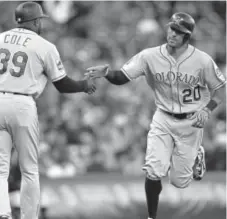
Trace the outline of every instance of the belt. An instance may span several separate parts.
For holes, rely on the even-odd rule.
[[[180,113],[178,114],[166,111],[162,110],[163,112],[177,119],[181,119],[179,120],[189,118],[191,116],[196,112],[184,113]]]
[[[9,94],[18,95],[31,96],[29,94],[25,94],[16,92],[10,92],[0,91],[0,93],[5,94]]]

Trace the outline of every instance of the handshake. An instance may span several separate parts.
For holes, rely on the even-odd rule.
[[[101,78],[107,76],[109,68],[109,66],[107,65],[99,65],[101,66],[96,66],[88,68],[86,73],[83,75],[85,75],[86,83],[86,87],[85,92],[89,94],[93,94],[95,92],[96,88],[95,79],[97,78]]]

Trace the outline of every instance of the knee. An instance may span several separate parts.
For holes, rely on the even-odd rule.
[[[151,175],[147,173],[149,172],[146,172],[146,180],[153,181],[161,181],[162,178],[157,176],[158,175]]]
[[[21,172],[22,183],[23,182],[25,182],[31,184],[29,185],[33,184],[35,185],[39,180],[39,173],[37,172],[28,172],[30,171],[26,172],[25,171]]]
[[[0,156],[0,177],[4,177],[4,178],[9,176],[10,168],[10,162],[6,159],[2,159],[1,154]]]
[[[158,181],[162,179],[162,177],[158,174],[153,173],[149,171],[150,172],[146,171],[145,172],[146,179],[148,179],[154,181]]]
[[[38,166],[34,166],[32,167],[26,166],[28,167],[22,167],[20,168],[22,177],[34,178],[35,177],[38,175],[39,175],[39,171]]]
[[[167,175],[167,170],[163,168],[157,168],[154,166],[148,165],[144,165],[142,169],[145,173],[147,178],[151,179],[152,180],[160,180]]]
[[[8,178],[9,177],[9,173],[10,169],[9,166],[0,166],[0,178]]]
[[[171,177],[170,179],[170,183],[177,188],[183,188],[181,189],[186,188],[189,186],[189,185],[192,179],[190,178],[192,177]]]
[[[0,178],[8,178],[9,176],[9,168],[4,167],[0,167]]]

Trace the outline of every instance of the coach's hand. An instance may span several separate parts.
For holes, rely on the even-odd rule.
[[[199,128],[203,128],[205,124],[208,120],[210,117],[211,112],[208,108],[204,107],[203,109],[195,113],[195,114],[189,119],[194,120],[192,124],[193,127]]]
[[[108,74],[109,65],[99,65],[101,66],[97,66],[91,67],[87,69],[86,68],[87,72],[86,71],[85,76],[88,76],[90,78],[94,78],[92,79],[104,77]]]
[[[96,87],[95,80],[87,76],[85,78],[86,85],[84,86],[86,87],[84,92],[89,94],[93,94],[96,90]]]

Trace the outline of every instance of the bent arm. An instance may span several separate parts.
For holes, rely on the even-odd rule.
[[[76,81],[72,79],[67,76],[65,76],[65,77],[57,81],[53,82],[53,83],[57,90],[61,93],[73,93],[82,92],[86,92],[88,88],[86,80],[82,80]]]
[[[128,83],[130,81],[126,75],[120,70],[109,70],[107,75],[104,77],[111,83],[117,85],[122,85]]]

